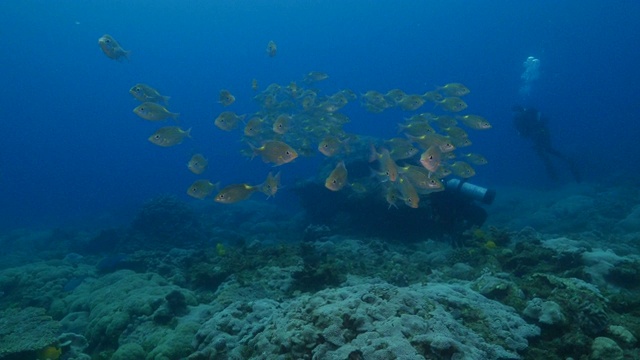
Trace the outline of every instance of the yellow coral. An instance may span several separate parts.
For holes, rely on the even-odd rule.
[[[480,228],[476,228],[472,231],[472,235],[475,239],[482,240],[487,238],[487,234],[481,229]]]
[[[219,243],[217,243],[216,248],[217,254],[220,256],[224,256],[226,254],[226,250],[223,244]]]
[[[497,248],[497,244],[493,241],[491,240],[489,240],[485,242],[484,246],[485,248],[490,250],[495,249]]]
[[[38,360],[55,360],[59,359],[62,353],[61,349],[55,346],[48,346],[38,352],[37,357]]]

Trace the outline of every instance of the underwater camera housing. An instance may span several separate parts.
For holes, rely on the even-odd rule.
[[[466,180],[462,179],[450,179],[445,182],[445,188],[450,191],[454,192],[472,200],[476,200],[484,204],[490,205],[494,200],[496,195],[496,191],[492,189],[488,189],[477,185],[466,182]]]

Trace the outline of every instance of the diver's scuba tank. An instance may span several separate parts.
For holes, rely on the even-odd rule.
[[[496,195],[496,191],[492,189],[488,189],[483,187],[466,182],[466,180],[456,179],[450,179],[445,182],[445,188],[448,190],[461,195],[470,199],[476,200],[488,205],[492,203]]]

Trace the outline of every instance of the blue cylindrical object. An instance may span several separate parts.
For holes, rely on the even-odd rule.
[[[456,179],[450,179],[445,182],[446,189],[453,191],[471,199],[476,200],[488,205],[494,201],[496,195],[496,191],[492,189],[488,189],[480,186],[469,183],[464,180]]]

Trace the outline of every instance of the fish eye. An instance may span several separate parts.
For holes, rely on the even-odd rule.
[[[159,135],[155,135],[154,138],[156,139],[160,139],[160,136]]]

